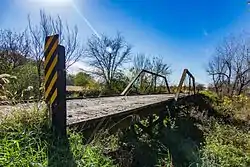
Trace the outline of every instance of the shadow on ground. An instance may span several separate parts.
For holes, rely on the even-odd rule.
[[[48,167],[76,167],[75,159],[74,158],[70,148],[70,144],[68,138],[68,136],[60,136],[55,133],[51,130],[50,133],[50,137],[47,138],[48,150]]]

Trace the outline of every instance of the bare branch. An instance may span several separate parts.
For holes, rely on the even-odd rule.
[[[102,77],[105,81],[105,83],[109,86],[111,86],[111,82],[120,74],[121,68],[124,64],[124,63],[128,62],[130,58],[131,46],[128,45],[120,34],[118,33],[116,37],[115,38],[111,38],[105,35],[102,35],[101,39],[96,36],[92,36],[89,40],[88,39],[86,52],[85,54],[88,59],[88,64],[94,68],[94,72],[93,73],[98,75]]]
[[[249,86],[250,65],[249,64],[250,57],[249,52],[250,47],[248,39],[246,35],[240,35],[236,37],[234,36],[230,36],[224,40],[222,44],[217,47],[216,50],[215,55],[211,61],[209,62],[207,70],[208,74],[212,76],[214,84],[217,88],[217,91],[221,89],[221,93],[231,96],[234,94],[239,94],[245,89]]]
[[[68,68],[71,66],[80,59],[83,55],[84,50],[82,45],[80,45],[78,34],[78,29],[75,25],[73,29],[68,26],[67,22],[63,23],[59,15],[55,18],[51,17],[53,16],[48,15],[43,11],[41,9],[40,14],[40,21],[39,25],[35,25],[33,26],[31,22],[30,16],[28,16],[29,26],[29,31],[31,35],[32,45],[32,50],[34,53],[33,55],[36,60],[40,62],[42,61],[43,57],[44,42],[46,37],[47,36],[55,34],[59,34],[60,40],[60,44],[65,46],[66,62],[66,68]]]

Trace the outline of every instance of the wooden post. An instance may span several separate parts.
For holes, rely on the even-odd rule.
[[[45,42],[45,51],[44,49],[45,61],[44,63],[45,67],[45,100],[49,108],[49,110],[51,117],[52,126],[55,131],[58,135],[62,135],[65,136],[66,134],[66,83],[65,60],[65,50],[63,46],[59,45],[59,35],[52,35],[54,36],[50,36],[46,37]]]
[[[175,100],[177,100],[179,96],[183,83],[186,77],[186,74],[188,70],[186,69],[184,69],[184,70],[181,77],[177,90],[175,97]]]

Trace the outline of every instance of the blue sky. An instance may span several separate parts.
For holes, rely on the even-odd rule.
[[[122,33],[128,43],[132,44],[133,48],[133,53],[145,53],[149,55],[158,55],[163,57],[165,62],[171,65],[173,72],[170,78],[172,83],[177,83],[184,68],[188,68],[195,75],[198,82],[205,83],[210,82],[205,70],[206,64],[213,53],[215,46],[219,44],[225,36],[231,33],[240,33],[245,30],[246,32],[250,27],[250,6],[248,7],[245,0],[154,0],[85,0],[74,0],[74,3],[77,7],[80,13],[85,16],[98,33],[103,33],[113,36],[118,30]],[[27,25],[27,14],[30,14],[34,23],[38,22],[39,9],[43,9],[53,15],[58,14],[72,26],[76,24],[79,28],[79,35],[84,42],[93,33],[76,10],[72,6],[72,0],[1,0],[0,5],[0,28],[10,28],[19,31],[24,29]],[[78,62],[72,69],[74,72],[78,67],[85,66],[82,62]]]

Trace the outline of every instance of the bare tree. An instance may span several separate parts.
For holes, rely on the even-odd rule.
[[[133,68],[132,66],[131,70],[133,74],[133,75],[137,75],[140,71],[144,69],[146,70],[150,70],[151,66],[151,62],[149,58],[145,56],[147,55],[141,53],[139,55],[138,53],[135,57],[134,55],[133,64]]]
[[[55,34],[59,34],[59,40],[60,44],[64,45],[65,49],[66,63],[66,69],[67,69],[80,59],[83,54],[84,49],[83,48],[79,41],[78,33],[78,29],[76,25],[74,28],[70,29],[67,23],[63,23],[60,17],[61,16],[58,16],[54,18],[52,16],[48,15],[43,11],[41,9],[40,14],[40,21],[38,25],[33,25],[29,15],[28,18],[29,25],[28,27],[31,39],[31,54],[35,60],[36,61],[38,78],[39,77],[40,78],[39,83],[40,86],[42,82],[42,69],[44,54],[44,44],[46,36],[52,35]]]
[[[67,22],[63,23],[60,16],[58,16],[55,18],[51,17],[53,16],[48,15],[43,11],[41,9],[40,14],[40,21],[39,25],[32,25],[31,20],[29,15],[28,17],[29,27],[29,31],[31,36],[32,42],[32,47],[33,55],[34,55],[36,59],[42,60],[43,56],[44,49],[44,45],[45,37],[51,35],[55,34],[59,34],[60,39],[60,44],[64,45],[65,46],[66,62],[66,68],[68,68],[71,66],[80,59],[83,54],[84,48],[83,50],[83,45],[80,44],[78,33],[78,29],[77,26],[72,27],[74,28],[69,28]]]
[[[111,89],[112,82],[122,71],[121,67],[127,62],[130,60],[130,56],[131,46],[128,45],[125,41],[123,37],[118,33],[114,38],[109,37],[105,35],[102,35],[100,39],[95,35],[90,38],[87,43],[86,56],[88,58],[88,62],[90,66],[94,68],[93,73],[103,78],[105,83],[109,90],[110,89]]]
[[[207,70],[208,74],[212,77],[213,83],[217,94],[222,95],[226,95],[231,96],[235,94],[240,94],[249,86],[250,82],[250,56],[249,52],[250,46],[249,39],[246,35],[241,35],[236,37],[232,36],[225,39],[222,44],[217,47],[215,54],[211,61],[209,62]]]
[[[17,67],[24,64],[26,62],[29,55],[29,41],[26,30],[20,33],[17,33],[10,30],[0,30],[0,54],[1,68],[0,66],[1,71],[0,72],[6,72],[7,68],[10,70],[12,70]]]
[[[163,62],[163,58],[161,57],[156,57],[156,56],[151,59],[147,56],[144,54],[138,54],[134,57],[133,62],[133,66],[131,69],[132,74],[135,75],[136,75],[143,69],[154,72],[155,73],[161,75],[168,75],[171,73],[170,66],[167,64]],[[149,74],[142,74],[140,78],[140,89],[143,93],[145,91],[150,87],[151,89],[153,85],[155,91],[156,89],[157,76],[147,75]]]
[[[144,54],[142,53],[138,53],[140,54],[135,55],[133,59],[133,63],[132,61],[133,66],[130,70],[131,73],[132,71],[132,75],[133,77],[137,75],[141,70],[146,69],[144,70],[148,70],[150,71],[152,67],[150,59]],[[142,73],[139,80],[136,84],[139,84],[140,86],[140,91],[146,91],[142,89],[147,85],[149,78],[145,73]]]
[[[163,58],[161,57],[153,57],[152,62],[152,70],[154,73],[166,76],[170,74],[171,74],[170,66],[167,64],[163,62]],[[154,90],[156,90],[157,76],[153,76],[155,77],[152,77],[152,83],[154,83]]]

